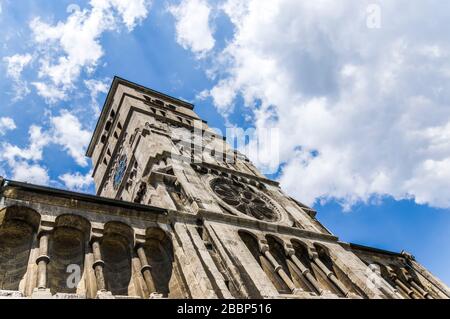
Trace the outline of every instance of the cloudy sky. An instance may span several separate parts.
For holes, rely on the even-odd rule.
[[[0,174],[9,178],[86,192],[93,192],[90,161],[83,156],[113,75],[117,75],[194,103],[197,111],[212,126],[224,130],[226,125],[254,129],[257,133],[276,128],[280,143],[277,152],[279,161],[268,176],[279,180],[285,192],[318,209],[320,220],[343,240],[396,251],[406,249],[433,272],[450,284],[450,26],[450,2],[439,0],[391,0],[387,1],[343,0],[247,0],[153,0],[92,0],[88,1],[0,0]],[[267,157],[252,158],[262,168],[267,168]],[[270,143],[261,143],[261,148],[274,152]]]

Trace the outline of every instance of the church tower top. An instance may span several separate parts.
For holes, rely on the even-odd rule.
[[[91,157],[94,147],[97,142],[99,136],[99,132],[104,123],[107,121],[115,94],[121,85],[133,90],[137,97],[140,97],[147,101],[149,96],[153,96],[157,100],[166,101],[174,106],[181,108],[182,107],[190,110],[194,110],[194,104],[188,102],[171,96],[136,83],[117,76],[115,76],[112,82],[103,106],[92,137],[89,145],[87,149],[86,156]]]

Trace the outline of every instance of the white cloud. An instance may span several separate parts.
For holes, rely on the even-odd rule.
[[[63,147],[79,166],[87,166],[87,160],[85,156],[85,151],[91,137],[91,133],[88,131],[83,129],[81,124],[77,118],[66,110],[62,110],[60,115],[53,117],[50,119],[52,127],[52,138],[53,142],[63,146]]]
[[[43,153],[43,149],[49,142],[49,137],[39,126],[32,125],[29,130],[29,143],[28,147],[20,148],[18,146],[7,143],[0,144],[0,160],[4,160],[9,169],[5,170],[2,164],[0,170],[10,176],[14,180],[32,183],[42,185],[48,185],[50,179],[46,168],[38,164],[38,161],[42,160]]]
[[[25,55],[16,54],[16,55],[5,57],[3,59],[7,64],[7,75],[12,78],[16,80],[19,79],[24,68],[26,66],[31,62],[32,58],[33,57],[29,54],[23,54]]]
[[[54,116],[50,118],[51,127],[47,130],[43,130],[40,126],[32,125],[29,130],[29,142],[27,147],[21,147],[7,143],[3,143],[0,148],[0,158],[7,161],[8,165],[12,168],[16,167],[17,162],[31,162],[35,163],[43,160],[43,152],[44,148],[52,144],[61,145],[66,152],[74,159],[77,164],[84,167],[88,164],[85,155],[85,150],[92,134],[83,128],[81,124],[77,118],[66,110],[62,110],[58,116]]]
[[[49,84],[42,82],[32,82],[31,84],[36,88],[38,95],[40,95],[47,103],[52,104],[56,103],[60,100],[64,100],[66,97],[65,91],[61,90],[57,87],[51,84]]]
[[[150,7],[151,1],[147,0],[110,0],[111,7],[115,7],[118,11],[122,19],[123,23],[127,26],[128,30],[133,30],[137,23],[138,23],[146,18],[148,14],[148,8]]]
[[[29,164],[23,161],[21,162],[17,162],[13,165],[12,170],[12,179],[33,184],[45,185],[49,184],[50,179],[48,175],[48,171],[43,167],[37,164]]]
[[[85,80],[84,83],[90,93],[91,102],[95,117],[98,118],[100,114],[100,107],[97,100],[99,94],[108,92],[109,88],[110,79],[107,79],[103,81],[92,79],[88,80]]]
[[[213,87],[209,93],[212,98],[215,106],[221,114],[226,118],[234,109],[233,103],[236,96],[237,87],[234,85],[233,81],[228,81],[222,80],[214,88]],[[203,95],[206,96],[205,92]]]
[[[210,20],[211,8],[206,0],[182,0],[178,6],[173,5],[169,7],[169,10],[176,20],[176,24],[177,42],[186,49],[190,49],[192,51],[200,58],[214,47],[215,41],[212,35],[212,30],[209,21]]]
[[[147,16],[150,3],[146,0],[91,0],[89,9],[81,10],[71,7],[71,12],[66,21],[60,21],[53,25],[44,22],[38,17],[33,19],[30,23],[34,42],[39,48],[39,55],[38,60],[40,65],[38,75],[40,80],[33,83],[41,96],[51,103],[67,98],[67,93],[74,88],[74,84],[82,72],[89,74],[94,71],[104,53],[100,40],[101,35],[106,31],[120,30],[121,24],[125,25],[130,32],[135,26]]]
[[[7,76],[11,78],[14,82],[13,86],[15,93],[14,100],[20,100],[30,92],[27,82],[21,79],[22,72],[25,67],[32,61],[32,56],[29,54],[14,54],[16,55],[4,57],[3,60],[7,65]]]
[[[247,107],[253,108],[256,128],[262,131],[267,127],[278,126],[280,135],[280,158],[285,163],[280,179],[282,187],[292,195],[309,204],[322,200],[336,199],[347,209],[359,201],[366,201],[388,195],[397,199],[414,198],[417,203],[450,208],[450,183],[448,183],[450,158],[450,78],[448,33],[449,29],[446,12],[450,11],[450,5],[437,0],[429,2],[400,0],[393,2],[383,2],[381,8],[382,27],[378,29],[367,28],[366,8],[372,1],[339,1],[255,0],[249,1],[229,0],[221,7],[234,25],[234,37],[217,57],[213,70],[218,82],[209,92],[218,110],[226,117],[233,111],[235,98],[241,95]]]
[[[201,101],[206,100],[209,96],[210,98],[210,94],[209,90],[205,89],[200,92],[195,96],[195,100],[197,100]]]
[[[59,178],[65,185],[68,189],[75,191],[84,191],[90,186],[93,184],[92,171],[90,171],[85,175],[80,174],[82,173],[77,172],[74,174],[68,173],[62,174],[64,175],[59,176]]]
[[[73,158],[78,165],[83,166],[87,166],[87,160],[84,154],[87,145],[91,135],[89,131],[83,129],[82,125],[77,118],[66,110],[62,110],[58,116],[50,117],[50,126],[48,130],[44,130],[40,127],[35,125],[30,126],[29,131],[29,139],[28,146],[22,148],[5,142],[0,145],[0,160],[4,161],[4,165],[0,162],[0,171],[8,174],[13,180],[23,181],[35,184],[48,185],[50,181],[48,170],[39,163],[43,160],[43,153],[45,148],[52,144],[61,145],[66,152]],[[89,173],[85,176],[80,175],[79,173],[73,174],[66,173],[58,178],[65,183],[66,187],[75,190],[85,190],[93,183]],[[11,118],[0,118],[0,133],[2,124],[9,129],[14,129],[15,125]]]
[[[7,131],[16,129],[16,127],[15,123],[13,119],[8,117],[1,117],[0,120],[0,136],[5,135],[5,134]]]
[[[1,157],[8,162],[11,167],[14,167],[17,161],[27,160],[32,161],[37,161],[42,160],[43,151],[44,147],[48,145],[51,141],[51,137],[47,132],[43,132],[41,127],[33,125],[29,129],[29,143],[28,147],[22,148],[12,144],[8,143],[3,143],[1,146]]]

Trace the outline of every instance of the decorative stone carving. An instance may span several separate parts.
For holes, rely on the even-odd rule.
[[[215,135],[205,121],[201,121],[194,112],[191,104],[142,87],[116,77],[87,153],[94,163],[93,177],[99,197],[0,179],[0,298],[53,298],[58,299],[81,298],[116,299],[139,298],[357,298],[450,298],[450,290],[407,253],[399,254],[341,242],[315,219],[315,211],[283,194],[278,183],[261,175],[246,157],[226,146],[222,136]],[[365,270],[375,261],[382,266],[381,276],[372,272],[380,285],[374,285]],[[196,126],[186,128],[190,120]],[[184,123],[177,122],[176,117],[182,117]],[[162,102],[154,106],[155,98]],[[223,163],[224,157],[232,160]]]
[[[260,220],[273,222],[277,220],[279,217],[275,209],[267,197],[260,192],[249,186],[234,180],[227,178],[220,177],[213,179],[210,183],[210,187],[219,198],[227,204],[238,210],[240,212],[244,214]]]

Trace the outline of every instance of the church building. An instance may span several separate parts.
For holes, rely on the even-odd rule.
[[[262,175],[246,156],[235,150],[194,111],[194,105],[115,76],[87,151],[87,156],[92,159],[96,195],[78,193],[0,178],[0,298],[112,298],[239,298],[252,299],[271,298],[310,299],[324,298],[389,299],[450,299],[450,289],[405,251],[399,253],[343,242],[316,219],[316,211],[284,193],[277,182]]]

